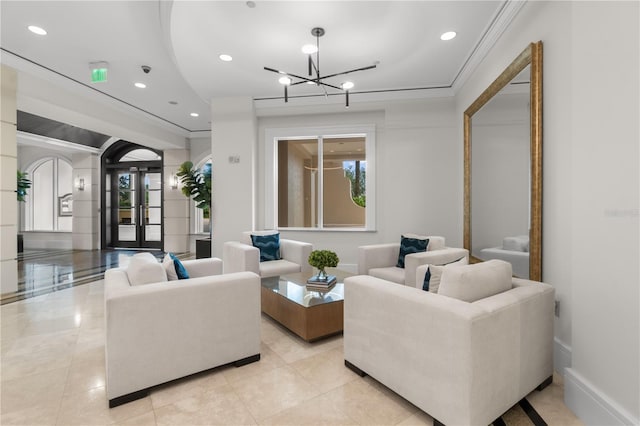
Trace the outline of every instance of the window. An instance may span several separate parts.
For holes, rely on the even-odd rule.
[[[73,189],[71,164],[62,158],[49,158],[38,161],[27,168],[28,176],[32,181],[32,186],[26,197],[25,212],[25,230],[38,231],[72,231],[72,218],[70,213],[72,204],[71,194]]]
[[[367,128],[360,132],[319,132],[312,136],[298,136],[291,132],[286,136],[279,136],[273,130],[274,136],[268,135],[268,140],[273,140],[273,170],[266,173],[272,173],[274,201],[266,200],[267,210],[265,221],[267,227],[305,229],[360,230],[374,229],[374,181],[373,177],[374,137],[372,128]],[[274,225],[270,227],[270,219]],[[271,188],[266,188],[268,194]]]

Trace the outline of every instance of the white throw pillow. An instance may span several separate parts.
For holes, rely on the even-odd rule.
[[[512,267],[510,263],[500,260],[490,260],[485,262],[469,265],[444,268],[441,278],[438,294],[469,302],[473,302],[508,290],[512,288]]]
[[[171,281],[178,280],[178,276],[176,272],[174,261],[170,256],[168,252],[163,259],[162,264],[165,270],[167,277],[168,280]]]
[[[167,281],[167,276],[163,265],[157,261],[151,253],[146,252],[137,254],[131,257],[127,271],[129,282],[131,286]]]
[[[442,265],[428,265],[428,270],[430,274],[429,287],[429,292],[438,293],[440,285],[443,272],[445,268],[460,266],[464,265],[468,265],[468,260],[466,256],[461,259],[457,261],[448,264]],[[423,280],[423,286],[424,284],[424,278]]]

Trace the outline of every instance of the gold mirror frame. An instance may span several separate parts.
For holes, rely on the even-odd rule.
[[[531,64],[530,77],[530,126],[531,206],[529,266],[529,280],[542,281],[542,63],[542,42],[538,41],[529,45],[464,112],[464,246],[469,252],[471,262],[478,262],[483,261],[471,255],[471,124],[472,116],[477,112],[526,67]]]

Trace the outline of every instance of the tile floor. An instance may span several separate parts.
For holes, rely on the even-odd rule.
[[[105,394],[103,302],[104,284],[101,280],[1,306],[1,412],[0,425],[234,425],[247,424],[282,425],[328,424],[361,425],[431,425],[432,418],[369,377],[361,378],[344,367],[341,335],[308,345],[263,315],[261,361],[238,368],[223,367],[156,388],[145,398],[109,410]],[[534,392],[527,398],[549,425],[577,425],[582,423],[564,406],[562,379],[556,375],[554,383],[542,392]],[[504,415],[507,424],[526,424],[521,417]]]

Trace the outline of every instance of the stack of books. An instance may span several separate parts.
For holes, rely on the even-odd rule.
[[[336,276],[330,275],[327,276],[326,279],[319,279],[317,275],[315,275],[307,280],[306,286],[308,290],[317,291],[327,291],[331,289],[337,282]]]

